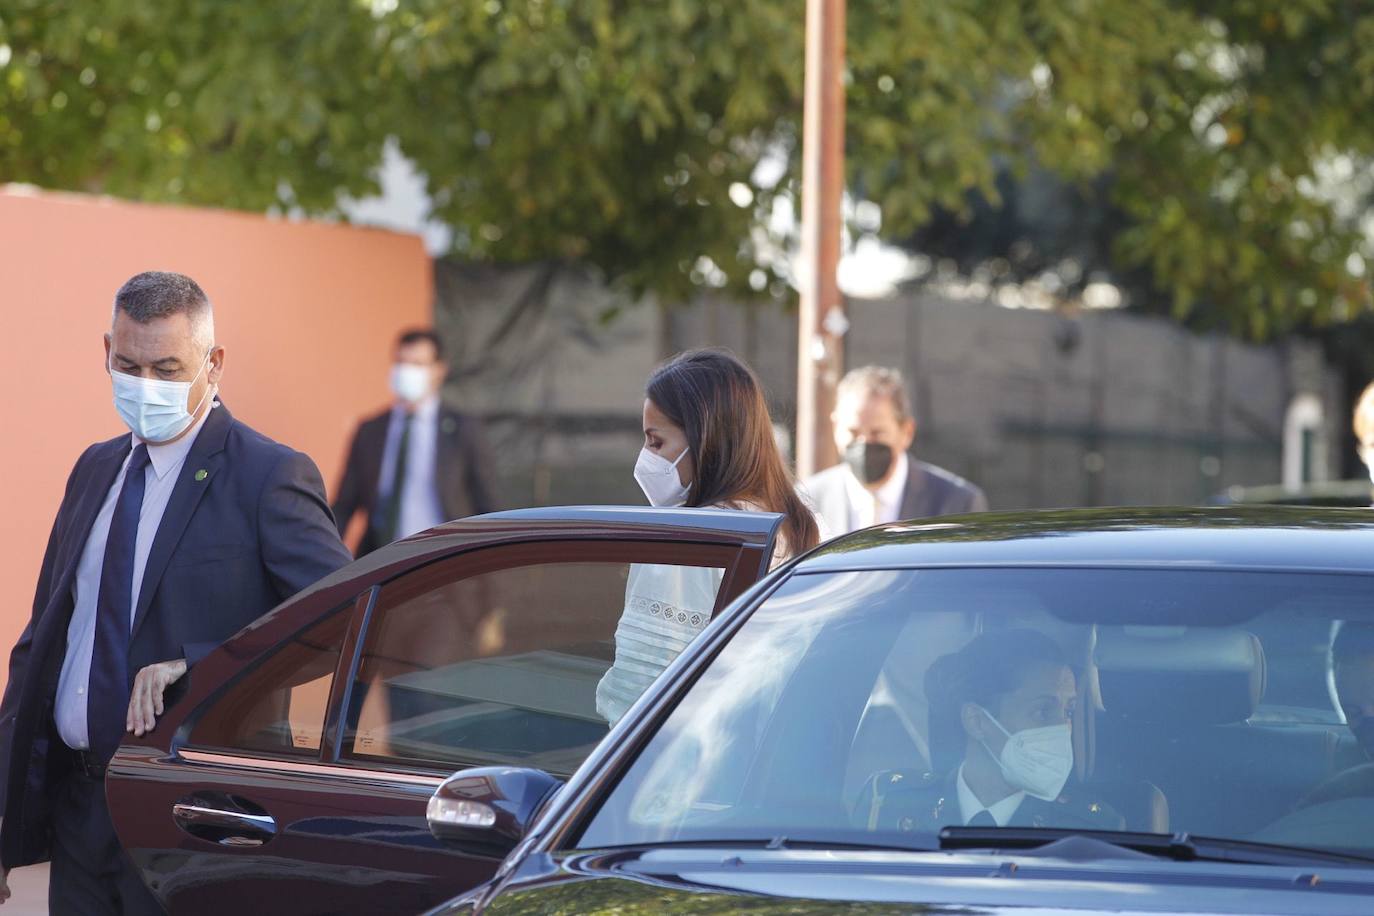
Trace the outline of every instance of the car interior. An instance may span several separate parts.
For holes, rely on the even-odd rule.
[[[998,628],[1032,629],[1052,638],[1071,662],[1078,696],[1072,715],[1075,791],[1112,807],[1129,830],[1299,843],[1325,841],[1347,849],[1374,848],[1348,796],[1374,796],[1374,766],[1358,786],[1331,781],[1367,762],[1331,691],[1331,639],[1340,622],[1368,605],[1364,577],[1255,577],[1177,573],[1166,589],[1109,569],[1076,575],[1074,571],[965,571],[851,573],[826,615],[801,613],[803,594],[784,598],[776,613],[756,612],[761,626],[751,640],[748,627],[722,652],[652,742],[616,795],[630,794],[627,827],[597,831],[615,819],[598,817],[584,839],[605,842],[645,831],[662,837],[818,827],[874,831],[857,808],[865,786],[877,773],[940,774],[931,754],[930,712],[922,681],[935,660]],[[730,702],[764,656],[772,660],[779,683]],[[1303,812],[1314,800],[1348,808],[1349,816],[1323,816],[1318,827]],[[860,584],[862,576],[883,576],[885,581]]]

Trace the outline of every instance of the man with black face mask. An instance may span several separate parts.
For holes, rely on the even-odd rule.
[[[900,520],[985,511],[988,503],[982,489],[946,470],[917,460],[909,454],[917,429],[901,374],[895,369],[871,366],[849,372],[839,385],[835,412],[831,415],[836,445],[843,462],[812,477],[803,488],[831,533],[838,534]]]

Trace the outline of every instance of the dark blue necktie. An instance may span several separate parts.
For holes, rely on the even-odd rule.
[[[145,489],[145,470],[150,461],[146,445],[140,444],[132,450],[123,484],[112,517],[105,550],[98,593],[95,634],[88,685],[88,736],[90,752],[103,760],[111,759],[125,732],[130,691],[128,672],[128,648],[132,619],[132,590],[135,560],[135,546]]]

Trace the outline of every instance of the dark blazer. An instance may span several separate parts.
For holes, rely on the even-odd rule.
[[[310,458],[262,436],[233,418],[226,408],[218,405],[206,420],[186,458],[151,547],[131,631],[128,670],[131,679],[146,665],[183,658],[193,666],[218,644],[293,594],[351,561],[329,513],[319,472]],[[75,573],[94,520],[132,445],[127,434],[87,448],[71,473],[42,561],[30,622],[11,653],[8,684],[0,708],[0,794],[0,856],[6,869],[43,860],[47,855],[49,825],[47,799],[65,755],[49,753],[60,742],[53,723],[53,709],[72,610]]]
[[[853,822],[870,830],[925,833],[938,832],[943,826],[962,826],[956,785],[957,771],[941,776],[936,773],[897,769],[877,772],[865,783],[853,810]],[[1026,795],[1007,826],[1113,830],[1124,830],[1125,820],[1099,793],[1087,787],[1070,783],[1054,802]]]
[[[436,484],[444,516],[450,520],[494,511],[497,507],[492,477],[493,462],[480,422],[442,404],[438,413]],[[384,545],[385,535],[378,532],[373,523],[379,497],[378,489],[391,413],[389,409],[364,420],[357,427],[351,443],[342,482],[332,507],[341,536],[357,511],[366,513],[367,525],[356,552],[359,557]]]
[[[903,494],[899,518],[903,520],[986,511],[988,506],[986,497],[981,489],[967,480],[939,467],[908,456],[908,477]],[[850,506],[845,477],[849,472],[846,465],[841,464],[813,475],[803,486],[804,493],[819,516],[823,519],[833,536],[850,531]]]

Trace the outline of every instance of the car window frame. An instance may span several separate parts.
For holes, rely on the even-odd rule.
[[[307,765],[321,763],[330,742],[330,722],[334,718],[335,690],[351,653],[356,655],[356,642],[361,613],[369,611],[378,586],[372,586],[319,616],[305,622],[267,651],[263,652],[213,691],[181,723],[172,742],[172,751],[183,757],[189,753],[194,760],[197,755],[229,756],[250,761],[262,760],[288,764]],[[339,615],[349,615],[333,673],[321,731],[320,747],[312,754],[296,754],[262,748],[251,748],[193,741],[194,735],[203,718],[240,685],[273,659],[301,634],[324,624]]]
[[[180,724],[172,744],[173,751],[190,762],[231,761],[250,766],[260,763],[269,769],[311,769],[325,775],[348,779],[420,780],[434,784],[463,766],[452,762],[423,765],[400,758],[356,758],[343,755],[345,715],[362,658],[362,651],[385,589],[397,581],[438,566],[461,565],[471,569],[473,560],[519,552],[525,562],[491,564],[480,571],[492,571],[551,562],[603,562],[608,563],[663,562],[675,565],[702,565],[725,569],[712,611],[712,620],[765,574],[771,558],[770,544],[728,542],[706,537],[694,539],[616,535],[598,536],[579,531],[562,534],[474,544],[432,558],[371,585],[329,611],[304,623],[272,648],[260,654],[210,694]],[[190,738],[201,718],[230,692],[275,655],[291,639],[339,613],[350,615],[334,670],[318,753],[310,755],[191,742]],[[564,559],[573,544],[587,555],[578,559]],[[549,547],[557,545],[558,559],[550,561]],[[711,558],[724,559],[724,564],[704,562]],[[481,574],[473,570],[464,577]],[[695,557],[701,562],[684,562]]]
[[[564,563],[604,563],[608,565],[650,563],[723,569],[724,575],[711,612],[712,620],[756,579],[748,573],[752,562],[768,563],[764,550],[754,545],[655,538],[593,537],[570,535],[564,536],[477,546],[441,557],[393,576],[371,588],[366,607],[355,612],[355,624],[345,639],[345,649],[352,655],[347,670],[336,669],[319,763],[349,771],[407,773],[445,776],[468,765],[484,765],[490,761],[456,759],[428,762],[398,757],[351,756],[345,753],[346,716],[372,622],[387,609],[386,591],[400,580],[426,573],[442,576],[441,568],[456,567],[464,571],[462,576],[444,579],[443,585],[488,573],[531,566]],[[558,544],[557,556],[550,557],[549,546]]]

